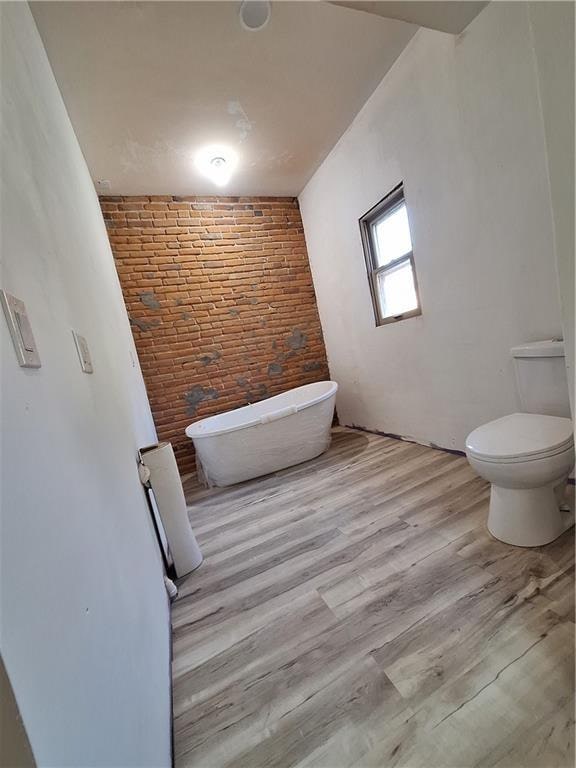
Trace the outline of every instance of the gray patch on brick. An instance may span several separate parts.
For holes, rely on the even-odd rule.
[[[179,299],[181,298],[177,299],[176,300],[175,302],[176,306],[182,306],[184,303],[183,299]]]
[[[159,326],[161,323],[160,319],[152,319],[150,320],[140,319],[129,316],[130,323],[135,326],[142,331],[147,331]]]
[[[234,317],[238,317],[240,314],[240,312],[236,309],[229,309],[228,311],[230,315]]]
[[[281,375],[283,372],[283,366],[275,362],[268,365],[268,375],[271,377],[275,377]]]
[[[236,380],[237,385],[244,390],[246,395],[246,403],[249,404],[253,403],[268,397],[268,388],[264,383],[260,383],[254,387],[252,385],[246,377],[238,377]]]
[[[182,312],[180,316],[181,316],[181,319],[186,320],[188,320],[192,318],[192,314],[188,312]]]
[[[215,362],[220,359],[221,355],[220,351],[215,350],[200,357],[200,362],[205,366]]]
[[[268,397],[268,387],[263,383],[257,384],[256,390],[251,390],[251,396],[252,402],[260,400]]]
[[[309,362],[305,363],[302,367],[303,372],[310,372],[320,370],[322,367],[322,363],[318,361],[311,361],[313,362]]]
[[[160,309],[160,304],[157,298],[153,292],[145,292],[138,294],[139,296],[140,302],[150,309]]]
[[[296,328],[293,331],[291,335],[287,338],[286,343],[292,350],[296,350],[301,349],[305,347],[307,343],[307,337],[300,329]]]
[[[193,417],[196,413],[198,405],[204,401],[218,399],[218,394],[217,390],[197,385],[183,395],[187,405],[187,414]]]
[[[277,341],[274,340],[272,344],[272,349],[275,350],[276,350],[278,345],[277,346]]]
[[[267,320],[265,319],[261,319],[260,322],[261,327],[266,327],[267,325]]]

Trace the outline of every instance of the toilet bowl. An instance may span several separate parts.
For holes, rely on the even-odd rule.
[[[563,507],[562,502],[566,483],[575,461],[572,421],[568,418],[530,413],[515,413],[487,423],[471,432],[466,441],[466,454],[471,465],[479,475],[491,483],[488,529],[493,536],[509,544],[527,547],[544,545],[554,540],[575,523],[573,512]]]

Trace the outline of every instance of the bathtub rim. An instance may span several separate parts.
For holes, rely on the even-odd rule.
[[[195,430],[205,424],[212,419],[223,414],[215,414],[214,416],[210,416],[189,425],[184,430],[187,437],[193,440],[202,439],[213,437],[241,430],[271,422],[262,421],[262,417],[250,419],[240,424],[217,428],[200,434],[192,434]],[[262,403],[297,390],[301,390],[316,384],[331,384],[327,391],[300,405],[294,407],[294,410],[281,415],[277,420],[281,420],[290,417],[303,410],[323,402],[331,397],[335,397],[338,390],[338,383],[331,380],[325,380],[318,382],[314,382],[290,389],[285,392],[275,395],[257,402]],[[224,412],[225,413],[237,412],[250,409],[252,404]]]

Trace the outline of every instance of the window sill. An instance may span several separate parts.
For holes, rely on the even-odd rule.
[[[379,318],[376,323],[376,327],[378,327],[392,323],[401,322],[399,321],[423,315],[422,314],[421,308],[417,308],[417,309],[397,315],[389,317],[382,319]]]

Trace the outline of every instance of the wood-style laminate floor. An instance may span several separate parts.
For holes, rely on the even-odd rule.
[[[514,548],[492,539],[485,529],[489,486],[472,472],[465,458],[418,445],[351,430],[335,429],[331,450],[311,462],[230,488],[203,490],[190,481],[185,484],[192,523],[206,558],[200,569],[180,582],[180,595],[173,605],[175,765],[218,768],[386,766],[457,768],[484,766],[553,768],[574,765],[574,563],[573,530],[545,548]]]

